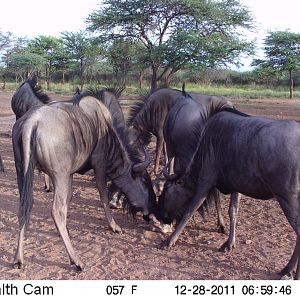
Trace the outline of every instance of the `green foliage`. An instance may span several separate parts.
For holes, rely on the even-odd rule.
[[[101,41],[108,42],[121,38],[129,38],[141,42],[144,46],[146,55],[144,58],[151,67],[152,71],[152,87],[155,87],[157,81],[162,80],[167,82],[169,77],[180,69],[187,63],[191,62],[203,66],[214,66],[220,64],[237,62],[237,56],[243,52],[249,53],[253,50],[252,44],[244,41],[240,29],[250,29],[252,25],[252,18],[247,9],[236,0],[211,1],[201,0],[126,0],[106,0],[100,9],[92,13],[87,20],[89,30],[97,33]]]
[[[46,62],[45,58],[41,55],[29,52],[21,52],[19,53],[15,53],[11,55],[8,66],[11,69],[22,77],[23,80],[31,73],[35,71],[40,71],[43,67]]]
[[[264,48],[266,59],[254,60],[253,65],[256,66],[260,66],[271,71],[272,69],[276,71],[282,72],[292,70],[298,70],[300,66],[300,33],[294,33],[287,31],[276,31],[274,32],[269,32],[269,33],[265,40],[265,46]]]
[[[287,31],[277,31],[273,32],[269,32],[269,33],[265,40],[265,46],[264,48],[266,59],[262,60],[254,60],[253,65],[259,67],[259,71],[263,75],[268,74],[273,75],[281,74],[285,72],[289,72],[290,82],[290,98],[294,97],[293,96],[293,73],[300,69],[300,33],[294,33]]]

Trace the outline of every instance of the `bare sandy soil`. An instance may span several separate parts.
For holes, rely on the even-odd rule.
[[[114,217],[124,230],[124,234],[115,234],[109,230],[93,178],[92,173],[82,176],[78,175],[74,176],[74,185],[73,198],[69,209],[68,226],[72,242],[79,255],[86,264],[86,271],[77,273],[69,264],[68,256],[51,217],[51,206],[53,194],[43,192],[43,177],[36,172],[35,176],[34,193],[35,202],[25,242],[25,266],[21,270],[11,267],[17,243],[18,225],[17,214],[19,202],[10,132],[14,122],[14,117],[10,107],[11,93],[0,92],[0,150],[5,166],[5,172],[0,174],[0,279],[148,279],[195,279],[279,279],[277,273],[289,260],[295,241],[295,235],[275,200],[260,201],[243,196],[241,203],[237,228],[237,247],[230,253],[221,253],[217,250],[228,237],[216,232],[216,216],[214,211],[203,220],[198,214],[188,225],[174,247],[168,251],[159,249],[160,242],[166,237],[163,233],[151,231],[139,216],[135,221],[121,210],[114,210]],[[272,117],[278,119],[300,119],[300,100],[259,99],[261,100],[232,100],[237,108],[247,113]],[[222,196],[222,208],[228,231],[229,227],[227,210],[229,197]],[[62,97],[52,95],[53,100]],[[153,144],[151,150],[153,155]]]

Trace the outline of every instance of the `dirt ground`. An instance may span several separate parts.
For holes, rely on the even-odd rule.
[[[79,255],[86,264],[86,271],[78,272],[69,265],[67,253],[51,217],[51,206],[53,194],[43,192],[43,177],[35,172],[34,196],[35,201],[30,224],[25,241],[25,266],[21,270],[12,268],[12,263],[17,243],[18,226],[17,215],[19,201],[10,133],[15,119],[10,107],[11,93],[0,92],[0,151],[5,167],[5,172],[0,174],[0,279],[121,279],[173,279],[178,280],[229,279],[279,279],[277,273],[289,260],[295,241],[295,235],[275,200],[261,201],[242,196],[237,227],[237,246],[231,253],[221,253],[217,250],[228,237],[216,232],[216,216],[214,211],[203,220],[198,214],[188,225],[174,247],[168,251],[159,249],[159,245],[166,235],[151,231],[139,216],[135,221],[121,210],[114,210],[113,214],[117,222],[123,229],[123,234],[115,234],[109,230],[93,178],[92,173],[82,176],[78,175],[74,176],[74,185],[73,198],[69,208],[68,226],[72,242]],[[278,119],[300,119],[300,100],[258,99],[260,100],[232,100],[237,108],[244,112],[256,115],[262,115]],[[228,214],[228,196],[222,196],[222,208],[226,223],[227,233],[229,229]],[[63,98],[57,95],[52,95],[53,99]]]

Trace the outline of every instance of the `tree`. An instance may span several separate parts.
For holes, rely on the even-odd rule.
[[[264,70],[268,69],[272,72],[277,72],[281,73],[288,72],[289,76],[290,86],[290,98],[293,98],[294,83],[293,82],[293,76],[296,71],[300,69],[300,33],[294,33],[287,31],[276,31],[274,32],[269,32],[264,42],[265,44],[264,50],[266,58],[253,61],[253,65],[264,69]]]
[[[142,74],[144,69],[148,66],[143,63],[144,47],[137,41],[121,39],[118,39],[113,41],[112,45],[108,48],[107,52],[108,62],[112,65],[115,79],[119,84],[120,86],[125,87],[128,73],[131,71],[139,71],[139,82],[140,88],[142,85]]]
[[[8,64],[8,68],[14,73],[15,73],[16,80],[17,82],[20,77],[23,82],[31,73],[35,72],[39,72],[42,69],[46,62],[46,61],[44,57],[38,54],[32,53],[25,51],[17,53],[13,53],[9,58]]]
[[[63,44],[61,40],[57,38],[52,36],[48,36],[40,35],[29,42],[29,51],[33,53],[38,54],[44,57],[45,61],[45,74],[47,86],[48,90],[50,87],[51,76],[56,68],[61,64],[61,59],[65,59],[66,55],[64,52]]]
[[[243,52],[251,53],[253,44],[243,41],[241,29],[252,29],[252,18],[247,9],[240,4],[238,0],[222,0],[218,1],[194,0],[105,0],[99,10],[95,11],[87,18],[88,30],[97,32],[99,39],[104,42],[109,42],[121,38],[128,38],[141,42],[145,48],[146,60],[152,71],[151,89],[156,88],[158,81],[169,82],[170,77],[188,63],[192,62],[200,65],[212,67],[221,64],[237,62],[236,57]]]
[[[10,45],[12,38],[12,34],[10,32],[2,33],[0,30],[0,51],[1,51]]]
[[[94,42],[88,35],[85,31],[81,31],[77,32],[62,32],[62,39],[67,51],[70,55],[73,60],[78,64],[79,70],[80,85],[82,90],[85,81],[84,76],[85,71],[87,66],[92,62],[90,61],[96,58],[101,52],[98,43]]]

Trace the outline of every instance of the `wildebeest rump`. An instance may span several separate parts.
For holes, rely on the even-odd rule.
[[[232,108],[232,103],[223,97],[219,97],[197,94],[197,101],[183,90],[183,95],[177,99],[167,115],[164,124],[163,130],[168,156],[170,158],[174,157],[174,173],[173,177],[185,172],[188,165],[196,149],[205,123],[211,115],[227,107]],[[221,212],[220,197],[218,189],[214,189],[210,193],[205,203],[207,207],[210,201],[215,203],[218,216],[218,228],[220,232],[225,232],[224,221]]]
[[[164,242],[164,246],[171,247],[175,243],[188,221],[197,209],[203,202],[210,190],[215,187],[225,194],[231,194],[229,213],[230,219],[230,234],[228,240],[222,245],[221,250],[231,250],[235,243],[235,228],[239,199],[238,192],[257,199],[268,199],[275,197],[278,201],[287,219],[297,234],[297,240],[293,254],[287,266],[281,271],[281,275],[289,274],[297,265],[295,278],[300,279],[300,226],[300,123],[292,121],[280,121],[263,118],[246,116],[236,111],[231,110],[218,113],[210,118],[206,124],[198,148],[186,173],[172,182],[169,181],[165,192],[159,200],[161,210],[176,201],[178,213],[182,214],[182,219],[173,234]]]
[[[72,196],[72,174],[77,173],[83,174],[90,169],[94,170],[97,186],[110,227],[114,232],[121,232],[120,227],[115,223],[108,206],[108,200],[106,188],[106,178],[111,179],[128,198],[132,206],[141,211],[146,215],[152,212],[155,203],[150,202],[148,187],[142,175],[149,161],[148,156],[144,163],[133,164],[128,155],[128,151],[113,127],[110,114],[106,107],[97,99],[93,97],[84,97],[80,103],[80,108],[69,102],[59,102],[50,104],[32,109],[17,121],[13,128],[13,145],[20,197],[19,219],[20,229],[18,246],[14,262],[17,266],[21,267],[23,263],[23,243],[25,227],[28,223],[33,202],[32,191],[33,187],[32,178],[35,165],[50,176],[54,185],[54,198],[52,212],[53,218],[66,247],[70,260],[79,270],[83,269],[84,265],[74,250],[69,237],[66,226],[67,210],[68,204]]]

